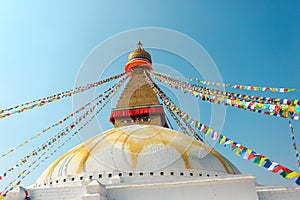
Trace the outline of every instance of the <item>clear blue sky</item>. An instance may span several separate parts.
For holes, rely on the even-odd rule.
[[[1,94],[0,103],[0,108],[4,108],[67,90],[73,87],[80,67],[91,51],[99,44],[111,36],[130,29],[146,27],[159,27],[173,29],[189,36],[203,46],[215,62],[225,82],[279,87],[283,86],[300,88],[299,78],[300,70],[300,1],[280,1],[276,0],[264,1],[162,1],[154,0],[152,1],[113,1],[109,3],[102,1],[51,1],[46,2],[36,1],[27,2],[19,1],[0,1],[0,73],[1,79],[0,90]],[[228,107],[224,128],[222,133],[238,141],[242,144],[292,169],[297,170],[294,152],[291,146],[290,134],[287,120],[247,112]],[[47,106],[5,119],[0,120],[0,130],[1,140],[0,149],[1,153],[17,145],[57,120],[72,112],[72,99],[65,99]],[[221,146],[216,146],[217,150],[234,163],[243,173],[256,175],[257,183],[271,185],[295,185],[293,180],[286,180],[262,168],[231,153],[229,149]],[[16,162],[18,157],[55,133],[55,130],[12,155],[0,160],[0,166],[1,172]],[[24,184],[31,184],[52,161],[68,149],[80,142],[80,138],[76,138],[60,152],[28,177]],[[299,92],[286,95],[279,95],[267,93],[261,95],[299,99]],[[299,146],[300,144],[300,122],[294,122],[294,126]],[[120,74],[123,70],[123,66],[110,71]],[[108,119],[100,122],[105,123],[104,127],[110,128]],[[7,181],[1,181],[0,185],[2,189]],[[164,57],[159,57],[160,63],[164,63]],[[172,63],[166,59],[166,63]]]

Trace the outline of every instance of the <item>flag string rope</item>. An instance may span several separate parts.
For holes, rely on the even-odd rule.
[[[282,106],[282,107],[269,104],[267,105],[258,104],[248,101],[236,99],[229,99],[219,98],[215,95],[205,94],[189,89],[178,87],[177,86],[170,83],[164,83],[166,82],[159,80],[161,79],[156,79],[159,81],[172,87],[176,89],[180,89],[185,93],[195,96],[195,97],[207,102],[211,103],[220,104],[227,106],[235,107],[240,109],[247,110],[252,112],[261,113],[267,115],[279,117],[284,118],[290,118],[294,120],[299,120],[300,118],[298,112],[299,114],[299,106],[297,106],[297,112],[296,116],[292,110],[290,113],[290,110],[288,106]],[[263,110],[263,106],[265,106],[271,110],[275,110],[274,112]]]
[[[226,106],[230,106],[249,111],[253,112],[260,113],[267,115],[280,117],[285,118],[290,118],[294,120],[300,120],[299,112],[300,114],[300,106],[298,105],[295,106],[291,105],[282,105],[266,104],[254,102],[247,100],[236,98],[229,98],[222,95],[215,94],[209,90],[211,89],[205,89],[205,91],[196,87],[179,81],[171,78],[166,78],[159,76],[155,75],[150,72],[151,76],[152,75],[160,82],[176,89],[181,89],[185,93],[187,93],[209,103],[222,104]]]
[[[210,86],[224,87],[236,89],[254,91],[259,91],[266,92],[264,91],[277,92],[283,93],[297,91],[297,88],[293,88],[275,87],[255,86],[249,86],[238,84],[233,84],[223,83],[213,82],[201,80],[197,78],[184,78],[177,76],[173,76],[174,78],[183,79],[187,80],[191,82],[194,81],[203,85]],[[160,74],[162,74],[161,72]]]
[[[28,166],[28,168],[24,170],[20,173],[18,174],[17,178],[10,182],[0,194],[0,199],[2,199],[7,196],[7,194],[11,191],[16,187],[19,186],[22,181],[31,173],[37,168],[44,162],[53,155],[68,142],[76,135],[88,124],[97,116],[100,112],[110,101],[112,97],[115,93],[117,89],[118,88],[115,88],[113,93],[111,93],[110,97],[106,99],[106,101],[97,111],[97,112],[92,115],[88,121],[87,121],[76,131],[66,140],[61,144],[53,151],[48,155],[44,158],[42,157],[47,153],[46,151],[42,154]],[[48,151],[52,149],[55,145],[56,144],[52,144],[48,149]],[[62,138],[58,139],[61,140]],[[36,162],[41,161],[38,163]],[[95,110],[94,108],[93,112]]]
[[[300,174],[287,168],[268,158],[267,157],[257,153],[254,151],[225,136],[221,134],[202,123],[193,118],[183,111],[173,103],[159,87],[150,79],[149,75],[145,71],[146,79],[153,90],[157,95],[161,99],[165,106],[170,107],[171,110],[181,118],[187,120],[187,122],[194,126],[206,136],[210,134],[213,140],[218,141],[219,144],[224,144],[224,146],[231,145],[232,152],[233,150],[237,156],[243,156],[244,159],[249,160],[253,159],[253,163],[257,164],[260,168],[262,166],[268,170],[274,173],[278,173],[284,178],[290,179],[291,178],[296,178],[295,184],[300,185]]]
[[[293,128],[291,120],[289,120],[289,125],[291,133],[290,136],[291,136],[293,149],[295,150],[295,153],[297,161],[298,170],[300,171],[300,163],[299,152],[298,150],[296,141],[294,132],[294,128]]]
[[[34,108],[41,107],[48,103],[51,103],[64,98],[69,97],[75,94],[83,92],[87,90],[98,86],[111,81],[119,78],[125,75],[125,73],[123,73],[108,78],[106,79],[100,80],[100,81],[88,84],[85,86],[81,86],[50,96],[42,98],[25,103],[8,108],[7,108],[0,110],[0,119],[5,118],[6,118],[15,114],[24,112],[30,110]]]
[[[193,134],[194,137],[198,140],[210,146],[212,145],[205,139],[205,137],[200,134],[196,133],[198,132],[196,131],[195,130],[186,120],[187,119],[183,119],[183,120],[185,124]]]
[[[174,121],[176,122],[179,127],[183,132],[185,135],[189,135],[190,137],[190,135],[187,130],[186,128],[187,127],[194,137],[198,140],[202,142],[211,145],[202,137],[200,136],[202,135],[197,134],[195,131],[187,122],[183,120],[183,121],[186,126],[186,127],[183,124],[173,112],[167,107],[167,109],[169,112]]]
[[[173,112],[170,112],[172,111],[168,109],[169,112],[174,121],[176,122],[179,127],[185,135],[189,135],[189,134],[186,129],[180,121]]]
[[[46,132],[50,130],[50,129],[60,125],[69,119],[73,117],[77,114],[85,109],[93,103],[98,99],[102,97],[103,97],[103,93],[102,93],[83,106],[78,109],[74,112],[70,114],[64,118],[60,120],[48,127],[44,129],[40,132],[36,134],[30,138],[26,140],[14,148],[11,149],[7,152],[1,155],[0,158],[1,160],[4,156],[5,157],[14,152],[18,149],[29,143],[31,141],[37,138]]]
[[[110,96],[112,92],[113,92],[121,86],[124,81],[129,77],[125,76],[123,79],[116,83],[110,88],[103,92],[105,93],[109,93],[104,96],[104,97],[97,102],[93,107],[89,109],[84,113],[58,133],[53,137],[49,139],[44,143],[34,150],[26,155],[22,158],[12,167],[6,170],[2,173],[0,175],[0,181],[5,177],[6,177],[9,172],[14,171],[17,167],[21,166],[28,161],[28,159],[32,157],[32,156],[36,156],[40,153],[44,151],[46,148],[54,143],[59,139],[64,137],[84,119],[99,105],[106,99]]]
[[[163,75],[159,73],[152,71],[150,71],[151,75],[152,75],[156,78],[162,81],[165,81],[171,83],[176,83],[176,85],[179,85],[185,88],[189,88],[194,91],[199,92],[210,95],[219,95],[224,97],[225,99],[225,96],[234,100],[237,98],[243,100],[249,100],[253,102],[268,104],[281,105],[295,106],[297,112],[297,108],[300,113],[300,101],[297,99],[284,99],[268,97],[258,96],[253,96],[242,94],[241,94],[219,90],[214,89],[196,85],[180,81],[170,77],[169,75]]]
[[[274,116],[285,118],[290,118],[290,117],[294,120],[299,120],[299,116],[298,114],[294,115],[294,113],[298,113],[300,112],[300,108],[297,104],[297,106],[291,106],[285,105],[281,106],[277,106],[270,104],[265,105],[260,103],[254,103],[249,101],[237,99],[238,98],[231,99],[225,98],[224,99],[222,95],[221,98],[218,98],[218,95],[208,93],[208,94],[205,93],[198,90],[194,90],[194,87],[192,88],[183,84],[179,84],[175,81],[171,81],[173,80],[171,78],[165,79],[155,76],[154,76],[158,81],[176,89],[181,89],[184,93],[188,93],[204,101],[211,102],[209,103],[223,104],[226,106],[230,106],[239,108],[241,109],[264,114]],[[275,112],[264,111],[260,109],[255,109],[257,108],[261,108],[264,106],[271,110],[275,110]]]
[[[193,88],[193,90],[202,92],[204,89],[204,92],[210,91],[214,94],[216,94],[226,96],[232,98],[237,98],[246,100],[250,100],[254,102],[261,103],[271,104],[280,105],[290,105],[295,106],[300,105],[300,101],[297,99],[286,99],[269,97],[250,95],[248,95],[230,92],[225,91],[206,87],[177,80],[178,79],[173,78],[169,75],[153,71],[150,71],[151,75],[154,76],[165,79],[168,79],[174,82],[180,82],[181,84],[188,85]]]

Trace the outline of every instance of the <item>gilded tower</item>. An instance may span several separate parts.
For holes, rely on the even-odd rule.
[[[147,70],[152,70],[152,62],[151,55],[146,51],[145,51],[141,42],[138,42],[135,50],[129,54],[127,63],[125,66],[125,72],[131,77],[124,89],[116,105],[116,108],[113,109],[110,118],[110,120],[114,125],[116,127],[135,124],[148,124],[167,127],[166,119],[165,114],[163,108],[158,99],[156,95],[150,86],[146,81],[144,71]]]

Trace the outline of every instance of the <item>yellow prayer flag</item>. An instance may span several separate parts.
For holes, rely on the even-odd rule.
[[[241,148],[239,148],[237,149],[235,154],[239,156],[240,156]]]
[[[299,173],[292,171],[294,172],[289,173],[285,178],[290,178],[299,177],[300,175]]]
[[[261,167],[263,163],[267,158],[263,157],[263,159],[262,157],[259,163],[258,166]]]
[[[247,149],[246,152],[246,153],[250,155],[252,151],[251,149]]]
[[[209,127],[207,131],[205,134],[206,135],[207,135],[212,131]]]
[[[226,140],[226,136],[223,136],[219,143],[221,144]]]

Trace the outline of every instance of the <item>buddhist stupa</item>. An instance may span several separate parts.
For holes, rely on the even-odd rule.
[[[139,41],[135,50],[129,54],[127,63],[124,70],[130,78],[111,113],[110,121],[115,127],[99,134],[78,145],[60,157],[49,166],[32,186],[27,188],[33,200],[72,200],[145,200],[162,199],[166,200],[197,199],[241,199],[245,200],[262,199],[274,199],[274,189],[255,185],[255,178],[251,175],[244,175],[228,160],[219,153],[200,141],[169,128],[164,110],[156,95],[145,79],[144,70],[152,70],[152,58]],[[10,193],[6,199],[24,199],[24,193],[16,191]],[[292,191],[284,190],[284,195],[300,195]]]

